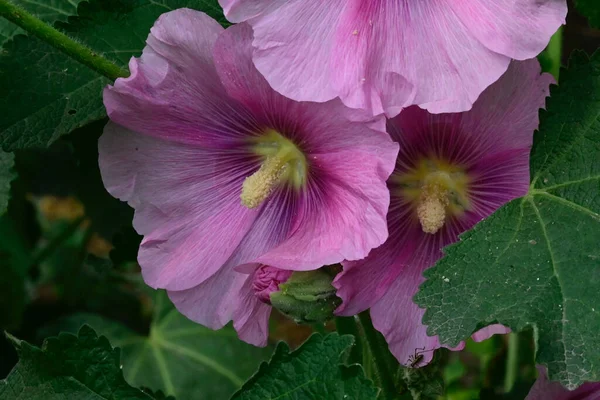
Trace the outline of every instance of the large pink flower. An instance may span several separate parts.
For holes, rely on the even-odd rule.
[[[600,400],[600,382],[586,383],[574,390],[570,391],[563,387],[560,383],[547,380],[546,368],[538,366],[538,378],[531,389],[525,400]]]
[[[111,120],[99,142],[100,167],[107,191],[135,207],[134,228],[144,236],[138,256],[145,281],[152,287],[165,288],[180,311],[197,322],[217,330],[232,319],[242,339],[257,344],[265,344],[269,308],[253,294],[253,271],[261,264],[291,270],[311,270],[346,259],[361,259],[387,239],[386,215],[389,203],[389,194],[385,182],[392,171],[398,147],[383,130],[372,130],[378,121],[351,122],[345,118],[346,109],[339,100],[322,104],[294,102],[274,92],[251,63],[251,28],[243,23],[225,30],[205,14],[187,9],[162,14],[152,29],[141,57],[130,61],[131,76],[117,81],[104,91],[104,103]]]
[[[295,100],[328,101],[338,95],[347,106],[369,110],[374,114],[384,112],[390,117],[398,114],[403,107],[417,105],[434,113],[467,111],[484,89],[497,80],[507,69],[511,59],[525,60],[534,57],[543,50],[551,36],[564,21],[567,11],[567,0],[219,0],[228,19],[233,22],[248,21],[254,29],[254,63],[276,91]]]
[[[417,348],[430,350],[440,346],[438,337],[428,337],[421,321],[424,312],[411,301],[423,279],[422,272],[441,258],[443,247],[457,240],[459,234],[469,229],[507,202],[528,192],[529,180],[529,154],[533,135],[538,123],[538,109],[543,106],[553,78],[547,74],[540,75],[540,68],[536,59],[522,62],[513,62],[504,76],[484,92],[471,111],[457,114],[432,114],[413,106],[388,122],[388,131],[401,146],[395,170],[388,183],[392,197],[388,217],[389,238],[384,245],[372,251],[365,260],[343,263],[344,269],[334,283],[343,302],[337,312],[343,315],[353,315],[370,307],[374,326],[385,335],[392,351],[399,361],[406,364]],[[499,325],[493,325],[473,336],[477,340],[483,339],[493,333],[506,333],[506,329]],[[425,352],[425,361],[431,358],[433,352]],[[445,277],[449,281],[457,277]]]

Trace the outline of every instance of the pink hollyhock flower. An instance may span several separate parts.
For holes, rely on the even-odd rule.
[[[589,383],[585,383],[575,390],[570,391],[563,387],[560,383],[549,381],[547,378],[545,367],[538,366],[538,378],[531,389],[525,400],[600,400],[600,382]]]
[[[458,235],[469,229],[507,202],[527,193],[529,184],[529,156],[533,133],[538,123],[538,109],[543,106],[553,78],[547,74],[540,75],[540,67],[536,59],[523,62],[513,62],[504,76],[484,92],[471,111],[453,114],[432,114],[416,107],[410,107],[388,122],[388,130],[394,140],[400,143],[400,151],[395,170],[387,183],[392,196],[388,216],[389,237],[385,244],[374,250],[364,260],[343,263],[344,271],[336,277],[334,284],[343,303],[336,312],[342,315],[353,315],[370,307],[373,324],[386,338],[393,353],[401,363],[410,364],[409,359],[417,349],[428,350],[423,353],[425,363],[432,358],[431,349],[441,347],[438,338],[426,336],[426,327],[420,323],[424,310],[413,303],[412,299],[423,279],[421,273],[443,256],[441,248],[458,240]],[[493,325],[473,335],[475,340],[482,340],[495,333],[505,333],[509,330],[499,325]]]
[[[152,287],[166,289],[178,309],[189,318],[216,330],[232,319],[241,338],[253,344],[264,344],[270,307],[262,303],[252,290],[254,269],[263,264],[285,269],[310,270],[346,259],[361,259],[387,239],[386,215],[389,203],[389,193],[385,183],[393,169],[398,147],[383,130],[377,131],[369,127],[378,122],[350,122],[344,116],[345,108],[339,100],[322,104],[294,102],[273,91],[251,63],[251,28],[243,23],[225,30],[215,21],[202,13],[187,9],[162,14],[152,29],[141,57],[130,61],[131,76],[119,80],[104,90],[104,103],[111,120],[99,142],[100,166],[105,186],[112,195],[129,203],[135,209],[134,228],[144,236],[138,258],[145,281]]]
[[[567,10],[567,0],[447,0],[443,1],[395,0],[220,0],[226,16],[232,22],[248,21],[254,29],[254,63],[275,90],[294,100],[326,101],[339,96],[346,105],[371,111],[375,115],[384,112],[391,118],[410,105],[418,105],[433,113],[460,112],[470,109],[482,91],[499,78],[507,69],[511,59],[523,60],[533,58],[544,49],[553,33],[564,23]]]

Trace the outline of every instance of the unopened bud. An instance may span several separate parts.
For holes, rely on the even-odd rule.
[[[272,292],[277,292],[279,289],[279,285],[287,281],[292,274],[293,271],[283,270],[278,268],[265,265],[263,265],[257,269],[254,275],[253,284],[254,293],[261,301],[267,304],[271,304],[270,296]]]
[[[332,282],[338,272],[340,272],[340,265],[335,266],[328,266],[312,271],[294,271],[285,283],[279,284],[279,291],[274,291],[270,293],[271,304],[278,310],[298,323],[322,323],[332,318],[334,310],[340,305],[341,299],[336,296],[336,289],[332,286]]]

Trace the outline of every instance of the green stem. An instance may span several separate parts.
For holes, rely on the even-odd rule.
[[[29,269],[34,266],[38,264],[44,260],[49,256],[66,240],[74,233],[84,220],[86,216],[81,216],[72,222],[66,227],[56,236],[49,241],[46,245],[34,253],[29,264]]]
[[[386,346],[382,346],[378,336],[378,333],[373,326],[367,310],[364,312],[360,313],[358,317],[373,359],[373,364],[381,384],[382,394],[384,399],[390,400],[399,399],[399,392],[394,383],[394,377],[388,366],[388,350]]]
[[[519,337],[517,333],[510,333],[508,337],[508,353],[507,357],[505,374],[504,387],[504,392],[509,393],[513,388],[517,378],[519,366]]]
[[[0,15],[43,41],[56,48],[78,61],[101,74],[112,80],[129,75],[128,71],[121,68],[105,58],[97,54],[85,46],[75,41],[59,31],[37,18],[21,8],[14,5],[6,0],[0,0]]]
[[[559,75],[561,66],[563,37],[563,27],[560,27],[558,31],[553,35],[547,47],[546,52],[548,57],[551,61],[551,67],[549,71],[555,78],[558,83],[559,79]]]
[[[352,335],[355,339],[355,343],[351,350],[348,361],[351,364],[360,363],[363,357],[363,351],[362,349],[363,345],[359,331],[356,321],[354,317],[335,317],[336,331],[341,335]]]

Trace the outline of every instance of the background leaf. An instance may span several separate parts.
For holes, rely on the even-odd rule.
[[[11,339],[17,348],[20,360],[5,380],[0,381],[0,398],[15,400],[58,400],[69,399],[92,400],[108,399],[149,400],[152,396],[130,386],[125,382],[120,367],[119,350],[113,349],[106,338],[97,336],[91,328],[83,326],[77,336],[63,333],[57,337],[47,339],[41,349],[14,338]]]
[[[443,343],[455,345],[483,325],[499,322],[517,331],[533,325],[537,339],[537,362],[548,366],[551,379],[560,381],[570,389],[586,381],[600,380],[600,247],[600,195],[600,162],[600,51],[590,59],[581,52],[573,56],[568,69],[561,72],[561,86],[552,88],[546,111],[541,113],[540,129],[535,136],[531,159],[532,184],[528,195],[509,203],[461,237],[461,241],[445,250],[447,255],[433,268],[425,272],[427,279],[414,300],[427,310],[422,322],[429,326],[428,335],[439,335]]]
[[[294,399],[299,400],[315,399],[342,400],[363,400],[376,399],[379,391],[364,375],[362,367],[357,364],[349,366],[341,365],[345,360],[354,342],[354,337],[349,335],[339,336],[336,332],[325,336],[314,334],[298,349],[290,354],[288,345],[283,342],[279,343],[270,361],[262,365],[257,373],[233,396],[232,400]]]
[[[82,0],[11,0],[12,3],[21,7],[47,23],[52,24],[58,21],[66,21],[68,17],[76,14],[77,6]],[[26,33],[16,25],[2,18],[0,21],[0,45],[15,35]]]
[[[122,362],[125,379],[133,386],[144,387],[183,399],[226,399],[241,386],[248,377],[257,370],[259,363],[270,355],[273,348],[258,348],[241,342],[232,328],[227,327],[218,331],[211,330],[189,320],[178,312],[172,305],[164,291],[155,292],[156,305],[148,336],[140,335],[121,324],[94,314],[77,314],[62,321],[56,326],[71,331],[77,330],[83,323],[89,324],[101,334],[107,336],[113,345],[122,348]]]
[[[600,28],[600,2],[597,0],[576,0],[575,3],[580,13],[587,17],[590,25],[595,28]]]
[[[81,126],[105,116],[101,93],[109,80],[34,37],[17,36],[6,44],[0,59],[0,85],[3,89],[3,95],[0,99],[0,146],[6,150],[48,146],[58,138]],[[71,17],[68,24],[58,24],[59,28],[78,41],[88,46],[95,52],[125,68],[130,57],[140,55],[152,25],[161,13],[185,6],[205,12],[219,20],[223,21],[222,12],[216,0],[98,0],[90,3],[84,2],[79,5],[77,18]]]
[[[5,214],[0,217],[0,330],[14,328],[20,324],[23,312],[27,302],[27,294],[25,288],[29,262],[29,250],[9,214]]]
[[[16,174],[13,169],[14,165],[14,155],[11,153],[7,153],[0,150],[0,215],[4,214],[8,206],[8,202],[10,197],[10,189],[12,180],[16,179]]]

